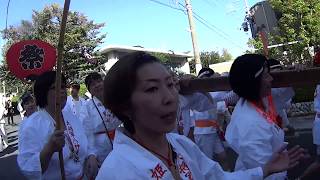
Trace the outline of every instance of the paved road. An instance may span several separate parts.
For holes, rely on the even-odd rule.
[[[16,160],[18,152],[18,134],[19,124],[21,120],[20,116],[15,116],[13,121],[17,124],[13,126],[6,126],[6,130],[8,134],[8,139],[9,147],[7,147],[4,151],[0,153],[0,179],[3,180],[23,180],[25,179],[21,173],[20,173]]]
[[[18,144],[18,133],[20,120],[20,116],[15,116],[14,121],[18,124],[14,126],[7,126],[8,139],[9,143],[9,147],[0,153],[0,180],[23,180],[25,179],[21,174],[17,165],[16,159],[18,152],[17,148]],[[308,149],[310,153],[314,156],[315,152],[314,147],[312,143],[312,138],[311,129],[314,116],[309,116],[305,117],[294,118],[290,120],[291,123],[298,131],[295,136],[287,137],[287,141],[289,142],[291,146],[298,144]],[[302,164],[289,172],[289,177],[296,177],[303,172],[304,169],[309,165],[311,161],[309,161]],[[230,160],[234,162],[235,154],[230,154]]]

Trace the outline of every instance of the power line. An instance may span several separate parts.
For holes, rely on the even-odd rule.
[[[231,37],[223,31],[200,16],[194,11],[193,10],[194,17],[196,20],[205,26],[209,29],[220,35],[226,40],[230,41],[233,45],[244,50],[244,48],[233,41]],[[186,7],[183,4],[179,3],[179,5],[183,7],[184,8]]]
[[[235,46],[243,50],[245,49],[243,47],[239,45],[234,42],[233,41],[230,36],[215,26],[213,25],[203,18],[196,13],[194,11],[194,18],[199,22],[209,29],[218,34],[222,36],[221,37],[228,41],[229,41]],[[157,0],[148,0],[150,1],[166,7],[183,12],[186,15],[185,6],[179,2],[177,3],[185,9],[179,8],[177,8],[165,3],[161,2]]]
[[[221,37],[230,42],[235,46],[243,50],[245,49],[241,46],[237,44],[230,39],[224,35],[219,31],[213,28],[209,25],[204,22],[196,16],[194,16],[195,19],[202,24],[211,30],[215,32],[216,32],[216,33],[221,35]]]
[[[183,11],[181,8],[177,8],[165,3],[161,2],[157,0],[148,0],[153,2],[159,4],[166,7],[180,11],[182,10]]]

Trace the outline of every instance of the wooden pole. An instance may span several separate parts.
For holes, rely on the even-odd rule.
[[[270,73],[274,79],[272,83],[272,87],[310,87],[310,85],[315,85],[320,83],[320,68],[311,68],[298,72],[294,70],[290,70],[275,72]],[[203,92],[224,91],[231,90],[231,88],[227,77],[214,77],[216,78],[198,79],[190,80],[190,83],[180,83],[182,92],[187,93],[198,91]],[[182,85],[187,84],[186,87]]]
[[[62,63],[64,47],[64,38],[66,27],[68,12],[69,12],[70,0],[65,0],[64,5],[62,20],[60,28],[60,32],[58,46],[58,56],[56,68],[56,72],[55,93],[55,112],[56,128],[60,130],[62,130],[64,126],[63,125],[64,122],[61,118],[61,97],[60,93],[61,87],[61,75]],[[65,174],[63,156],[62,150],[60,150],[59,153],[59,157],[61,176],[61,180],[65,180]]]
[[[193,49],[195,61],[196,67],[196,73],[198,74],[202,67],[200,56],[198,45],[197,37],[195,29],[195,25],[193,20],[193,16],[191,3],[190,0],[185,0],[186,7],[188,16],[189,23],[191,34]]]

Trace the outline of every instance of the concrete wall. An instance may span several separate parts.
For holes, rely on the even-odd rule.
[[[107,57],[107,61],[104,65],[106,71],[108,71],[118,60],[119,59],[117,54],[116,52],[112,52],[108,54]]]
[[[220,74],[224,73],[225,72],[229,72],[232,65],[233,61],[228,61],[226,62],[225,62],[214,64],[209,65],[209,67],[215,71],[216,72]]]
[[[109,52],[107,55],[107,61],[104,65],[106,71],[107,71],[119,60],[119,56],[121,56],[125,54],[121,53],[115,51],[113,52]],[[182,58],[181,62],[183,63],[181,64],[176,64],[174,65],[178,67],[174,69],[178,70],[176,71],[182,72],[186,74],[190,74],[190,67],[189,63],[186,58]],[[180,61],[181,57],[173,57],[173,61],[175,62]],[[184,59],[186,60],[183,60]]]

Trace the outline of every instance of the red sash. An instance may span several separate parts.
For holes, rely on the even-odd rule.
[[[109,137],[107,138],[111,138],[109,139],[113,141],[115,136],[115,129],[107,132],[105,131],[100,131],[93,134],[97,135],[101,134],[105,134]]]
[[[262,106],[261,102],[255,102],[251,101],[251,103],[255,108],[257,112],[261,115],[270,123],[274,123],[280,127],[281,129],[282,127],[282,119],[276,112],[273,101],[271,94],[267,97],[269,110],[268,112],[265,112]]]
[[[200,128],[206,127],[210,127],[219,128],[219,124],[214,120],[211,120],[202,119],[198,120],[195,120],[195,126],[198,127],[202,127]]]

